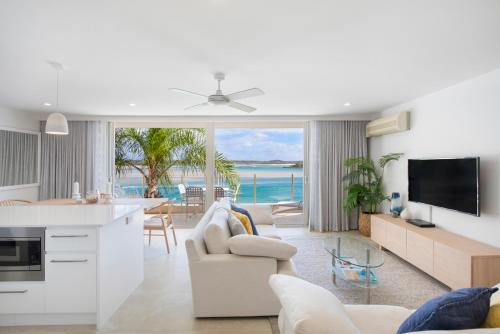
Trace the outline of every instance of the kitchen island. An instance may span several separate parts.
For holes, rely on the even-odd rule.
[[[41,277],[37,280],[3,279],[0,283],[0,326],[60,324],[95,324],[99,328],[104,324],[143,280],[144,274],[143,217],[143,207],[139,205],[87,204],[89,205],[40,205],[0,207],[0,239],[4,241],[0,264],[6,271],[14,266],[5,264],[10,260],[15,264],[15,259],[22,255],[14,243],[17,239],[11,238],[10,243],[1,234],[21,233],[32,228],[44,231],[41,242]]]

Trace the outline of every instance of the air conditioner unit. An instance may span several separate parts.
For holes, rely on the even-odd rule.
[[[371,137],[406,131],[410,129],[410,121],[409,112],[403,112],[383,117],[372,121],[367,124],[366,129],[366,133],[367,137]]]

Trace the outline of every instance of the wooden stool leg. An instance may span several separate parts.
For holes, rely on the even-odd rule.
[[[168,254],[170,254],[169,242],[168,241],[166,228],[164,226],[163,231],[164,237],[167,250]]]
[[[149,230],[149,238],[148,243],[149,247],[151,243],[151,238],[152,232],[153,231]]]
[[[175,246],[177,246],[177,243],[175,230],[173,224],[171,226],[173,234],[174,242]]]

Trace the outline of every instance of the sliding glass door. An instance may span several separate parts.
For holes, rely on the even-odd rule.
[[[249,123],[212,123],[184,124],[168,123],[149,124],[143,123],[117,124],[115,135],[115,192],[121,197],[161,197],[175,200],[178,206],[187,213],[192,211],[203,212],[202,208],[207,208],[216,200],[226,198],[237,204],[270,204],[279,222],[292,225],[304,223],[303,216],[307,195],[304,185],[306,180],[304,168],[306,127],[302,122],[265,124],[261,122]]]

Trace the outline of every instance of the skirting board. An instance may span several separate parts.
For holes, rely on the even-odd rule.
[[[20,326],[43,325],[87,325],[96,324],[96,313],[85,313],[81,314],[0,314],[0,326]]]

